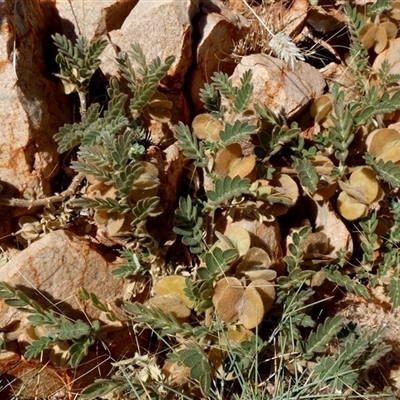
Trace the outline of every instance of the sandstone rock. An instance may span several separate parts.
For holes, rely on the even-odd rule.
[[[63,32],[69,39],[73,40],[77,37],[83,35],[90,41],[105,35],[114,30],[119,29],[130,12],[139,0],[106,0],[98,1],[76,0],[64,1],[66,0],[55,0],[55,6],[62,21]]]
[[[0,269],[0,281],[4,281],[13,286],[25,292],[28,296],[37,301],[45,308],[49,307],[71,318],[86,320],[86,318],[98,319],[110,323],[100,311],[92,307],[89,303],[78,301],[77,291],[81,287],[85,287],[88,291],[97,294],[100,300],[115,306],[123,298],[124,292],[120,279],[115,279],[110,275],[111,271],[116,265],[116,255],[112,250],[103,248],[101,252],[88,242],[68,231],[59,230],[50,233],[31,245],[11,260]],[[7,328],[10,324],[14,325],[18,322],[22,321],[21,330],[26,324],[26,314],[6,305],[3,300],[0,300],[0,329]]]
[[[286,63],[274,57],[263,54],[254,54],[243,58],[236,68],[231,78],[234,85],[239,86],[241,78],[245,71],[252,70],[253,74],[252,83],[254,87],[250,104],[259,103],[263,104],[268,107],[273,111],[281,114],[288,118],[294,117],[298,114],[317,96],[323,93],[324,88],[326,84],[321,74],[315,68],[304,62],[300,61],[296,62],[294,71],[289,70]]]
[[[57,171],[59,158],[53,136],[64,123],[69,122],[72,117],[72,109],[63,93],[57,78],[52,76],[52,61],[47,58],[51,52],[45,51],[43,47],[51,44],[50,30],[57,27],[48,21],[52,11],[49,4],[45,7],[39,2],[16,2],[7,0],[3,7],[4,16],[0,15],[1,26],[0,33],[0,85],[1,89],[0,102],[0,118],[2,125],[0,132],[0,178],[3,186],[2,197],[18,197],[22,192],[36,198],[51,194],[50,181]],[[1,227],[1,236],[6,234]],[[3,223],[7,218],[3,217]]]
[[[277,2],[272,4],[268,7],[263,6],[260,8],[265,10],[261,17],[265,20],[275,33],[282,31],[291,37],[294,37],[301,32],[307,20],[310,4],[307,0],[297,0],[284,5],[282,2]]]
[[[329,247],[328,252],[324,254],[329,257],[335,258],[338,251],[344,251],[344,255],[349,260],[353,252],[353,241],[350,233],[346,226],[333,209],[333,208],[329,201],[322,202],[313,200],[310,196],[305,196],[306,207],[310,214],[310,218],[311,222],[314,227],[316,232],[323,232],[329,238]]]
[[[204,87],[205,82],[209,83],[211,77],[215,71],[220,71],[231,75],[236,65],[230,57],[235,42],[242,38],[249,32],[250,26],[250,22],[243,16],[233,12],[217,0],[203,0],[201,10],[200,18],[197,20],[196,27],[200,34],[200,38],[197,48],[197,62],[193,71],[190,77],[190,89],[191,99],[194,105],[196,113],[201,112],[203,106],[199,97],[199,90]]]
[[[357,95],[356,91],[354,91],[355,80],[354,77],[347,66],[331,62],[328,65],[318,71],[322,74],[322,75],[330,87],[335,83],[339,84],[341,89],[345,94],[345,102],[347,103],[355,99]]]
[[[118,313],[116,309],[125,298],[131,296],[127,291],[132,289],[133,283],[112,277],[110,273],[117,265],[115,252],[102,246],[101,250],[78,236],[68,231],[59,230],[50,233],[24,250],[0,269],[0,279],[19,289],[38,302],[46,309],[52,309],[75,320],[80,319],[84,321],[95,319],[102,321],[104,325],[98,334],[107,350],[97,346],[92,346],[81,364],[75,369],[65,370],[65,365],[58,361],[56,353],[46,352],[41,363],[24,359],[18,360],[18,354],[23,354],[30,336],[30,329],[26,318],[27,314],[6,305],[1,298],[0,303],[0,329],[9,341],[6,345],[11,346],[18,337],[19,350],[9,351],[3,359],[0,356],[0,371],[5,372],[12,382],[12,389],[17,391],[20,384],[27,383],[23,376],[31,377],[36,374],[42,385],[46,386],[53,394],[63,387],[67,392],[74,392],[107,375],[111,368],[110,354],[116,359],[133,356],[146,339],[144,334],[134,338],[135,334],[129,326],[125,326],[119,322],[111,323],[104,314],[87,302],[79,301],[77,294],[79,288],[84,287],[90,292],[95,293],[101,301],[107,304]],[[29,394],[38,389],[37,383],[34,379],[29,388]],[[51,366],[42,374],[48,361]],[[59,385],[60,376],[64,378],[64,383]],[[49,398],[47,393],[37,398]],[[48,381],[54,384],[44,385]]]
[[[174,55],[176,59],[164,82],[169,89],[182,87],[185,75],[192,61],[192,19],[198,12],[199,5],[198,0],[186,0],[177,2],[172,0],[149,1],[140,0],[126,19],[120,29],[110,33],[109,37],[113,46],[109,46],[102,55],[102,62],[101,69],[106,76],[116,75],[118,70],[115,58],[120,50],[124,52],[131,50],[131,44],[135,42],[139,43],[148,61],[158,57],[163,61],[169,56]]]

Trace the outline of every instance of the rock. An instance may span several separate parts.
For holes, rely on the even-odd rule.
[[[355,83],[355,79],[349,69],[346,65],[337,64],[331,61],[328,65],[318,71],[322,74],[322,75],[330,87],[331,89],[334,83],[338,84],[345,95],[345,103],[355,100],[357,96],[357,93],[354,89]]]
[[[310,214],[309,218],[316,232],[322,232],[329,238],[329,250],[325,255],[334,259],[337,255],[337,252],[342,251],[344,252],[344,256],[349,260],[353,252],[353,241],[350,233],[346,226],[335,212],[330,202],[328,201],[316,201],[308,196],[304,196],[306,207]]]
[[[290,37],[294,37],[300,33],[305,25],[308,17],[308,13],[310,9],[310,3],[306,0],[296,0],[286,4],[280,2],[276,2],[267,6],[263,5],[260,9],[259,13],[261,18],[268,23],[268,26],[273,29],[273,32],[276,33],[281,31],[285,33]],[[265,29],[262,26],[261,29]]]
[[[163,62],[168,56],[176,56],[175,61],[163,83],[170,89],[175,88],[182,88],[186,73],[193,60],[192,48],[193,44],[192,37],[192,20],[198,12],[199,6],[198,0],[185,0],[177,2],[173,0],[150,1],[140,0],[125,20],[121,28],[110,33],[109,38],[113,46],[109,46],[102,55],[101,71],[107,76],[117,75],[118,69],[115,59],[119,51],[128,52],[131,48],[131,44],[137,42],[141,47],[148,62],[159,56]]]
[[[106,35],[112,31],[120,28],[124,21],[139,0],[106,0],[98,1],[72,0],[68,1],[62,0],[55,0],[55,6],[62,21],[63,32],[69,39],[73,40],[77,37],[83,35],[90,41]]]
[[[28,247],[0,269],[0,280],[22,291],[46,309],[51,309],[74,320],[80,319],[86,322],[95,319],[100,320],[102,327],[98,334],[102,342],[102,346],[92,346],[80,365],[75,369],[66,370],[65,360],[53,350],[42,355],[41,364],[34,360],[27,361],[23,356],[18,362],[18,354],[23,354],[27,344],[33,337],[26,318],[27,314],[5,304],[3,299],[0,300],[0,329],[7,340],[7,345],[11,346],[18,337],[18,350],[10,349],[6,357],[0,358],[0,371],[6,372],[13,382],[12,387],[14,391],[18,390],[22,376],[38,376],[44,386],[49,387],[53,393],[64,387],[68,391],[77,391],[94,382],[94,380],[109,375],[112,359],[120,359],[124,357],[132,357],[138,350],[138,346],[143,346],[147,339],[145,334],[136,335],[129,326],[116,322],[110,322],[103,313],[88,302],[79,301],[77,293],[79,288],[83,287],[92,293],[96,294],[100,301],[107,304],[116,311],[117,316],[121,317],[122,313],[117,310],[122,301],[132,296],[127,290],[133,290],[135,282],[114,278],[109,273],[118,265],[115,252],[104,246],[99,248],[68,231],[60,230],[50,233]],[[64,384],[58,386],[59,374],[64,378]],[[51,363],[43,375],[44,364]],[[45,386],[47,380],[54,384]],[[30,385],[28,390],[34,390],[34,385]],[[47,394],[38,398],[48,398]],[[40,326],[35,329],[46,329]]]
[[[0,118],[2,125],[0,132],[0,178],[3,186],[2,197],[17,197],[23,194],[38,198],[51,194],[50,182],[52,177],[57,173],[59,158],[53,136],[63,124],[70,121],[72,117],[72,107],[62,92],[62,86],[52,74],[53,60],[49,60],[51,52],[43,50],[51,44],[50,30],[55,28],[56,21],[48,21],[52,11],[51,4],[41,7],[41,2],[17,2],[6,0],[3,7],[4,14],[1,19],[0,42],[0,85],[1,89],[0,106]],[[8,233],[3,226],[0,230],[1,237]],[[8,216],[13,215],[7,209]],[[6,224],[7,217],[2,222]]]
[[[235,42],[244,37],[250,31],[250,23],[246,18],[239,14],[234,13],[223,4],[216,0],[203,0],[201,4],[201,12],[200,17],[197,21],[196,28],[200,33],[200,38],[196,51],[197,62],[190,77],[190,89],[191,99],[194,105],[196,114],[203,110],[203,105],[200,101],[199,90],[204,87],[205,82],[209,83],[211,77],[216,70],[231,75],[235,68],[236,64],[230,56]]]
[[[34,243],[16,256],[0,269],[0,280],[5,282],[23,291],[32,299],[36,300],[45,308],[51,308],[73,319],[98,319],[109,324],[104,314],[86,302],[78,301],[77,291],[81,287],[85,287],[88,291],[96,294],[100,300],[114,306],[122,300],[124,293],[121,280],[113,278],[110,274],[112,269],[117,265],[115,252],[109,249],[102,248],[101,252],[90,243],[68,231],[58,230],[50,233]],[[26,314],[6,305],[3,300],[0,300],[0,329],[7,329],[10,325],[14,326],[21,321],[20,330],[26,326]]]
[[[286,63],[274,57],[263,54],[254,54],[243,58],[236,68],[231,78],[234,85],[239,87],[241,78],[245,71],[250,70],[253,72],[252,83],[254,87],[252,96],[250,100],[250,104],[259,103],[263,104],[276,113],[280,113],[287,118],[293,118],[303,110],[314,98],[323,93],[326,84],[321,74],[315,68],[304,62],[300,61],[296,62],[294,71],[289,70]]]

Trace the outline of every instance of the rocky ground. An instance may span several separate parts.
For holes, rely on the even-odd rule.
[[[302,50],[292,69],[267,46],[271,36],[243,1],[185,0],[181,1],[109,0],[94,2],[80,0],[62,1],[5,1],[0,10],[0,119],[2,123],[0,134],[0,223],[2,254],[0,260],[0,280],[24,292],[32,299],[73,319],[98,320],[108,327],[101,340],[107,346],[92,348],[84,363],[76,369],[63,368],[62,361],[27,360],[22,354],[34,335],[24,312],[8,306],[0,299],[0,333],[5,343],[0,354],[1,393],[19,398],[66,399],[98,378],[107,376],[111,361],[132,357],[141,345],[131,339],[132,331],[121,321],[110,322],[105,313],[78,297],[80,287],[96,294],[118,314],[121,301],[146,298],[146,280],[124,280],[112,278],[111,271],[123,262],[119,255],[120,242],[113,237],[111,224],[98,223],[90,210],[75,210],[66,202],[88,192],[86,180],[72,181],[75,173],[69,166],[71,153],[59,154],[53,136],[65,124],[79,120],[79,100],[76,94],[67,95],[57,74],[56,49],[50,36],[56,33],[64,34],[73,41],[83,34],[90,42],[105,36],[109,44],[101,56],[101,64],[89,87],[88,102],[107,103],[106,85],[110,76],[118,75],[117,53],[129,50],[133,41],[139,43],[147,59],[175,57],[174,63],[161,83],[160,90],[173,105],[167,122],[150,118],[148,122],[151,144],[146,154],[146,160],[157,166],[160,176],[161,205],[171,216],[177,204],[182,176],[187,173],[187,161],[174,140],[175,125],[181,122],[190,126],[194,117],[205,111],[198,93],[217,71],[228,73],[234,85],[239,85],[244,72],[251,69],[254,89],[249,104],[261,103],[290,121],[297,121],[306,141],[319,131],[324,122],[311,115],[310,106],[328,91],[332,82],[339,82],[349,102],[352,98],[355,82],[346,63],[349,40],[345,26],[347,18],[340,2],[314,2],[303,0],[250,3],[254,11],[274,33],[285,31]],[[329,243],[323,254],[325,261],[341,250],[350,256],[360,248],[349,220],[338,212],[336,201],[304,195],[297,181],[292,179],[293,171],[286,153],[276,164],[282,171],[281,182],[274,184],[289,193],[293,184],[293,205],[299,198],[315,233],[323,232],[323,238],[315,236],[309,245],[319,249]],[[398,311],[392,308],[385,289],[368,287],[372,295],[371,301],[343,292],[331,309],[369,329],[387,325],[385,340],[394,348],[370,381],[381,374],[394,390],[400,391],[398,357],[400,353]],[[279,220],[248,224],[243,220],[237,224],[259,239],[260,247],[266,248],[278,274],[282,275],[282,257],[287,254],[291,229],[299,226],[298,209],[282,208],[272,213],[288,216]],[[370,59],[373,69],[388,60],[393,74],[400,73],[400,40],[398,32],[398,8],[388,18],[397,29]],[[169,243],[168,218],[159,233],[161,245],[167,252]],[[386,127],[400,131],[400,123],[396,113]],[[244,147],[242,158],[251,153]]]

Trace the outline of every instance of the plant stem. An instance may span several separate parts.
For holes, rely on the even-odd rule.
[[[0,205],[14,207],[29,208],[41,206],[46,206],[53,203],[65,201],[64,200],[68,197],[74,194],[74,193],[84,177],[84,173],[80,173],[75,176],[70,185],[66,190],[57,195],[51,196],[46,198],[34,200],[30,200],[14,198],[10,199],[0,198]]]

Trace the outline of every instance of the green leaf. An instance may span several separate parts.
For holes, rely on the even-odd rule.
[[[300,158],[293,158],[293,165],[297,172],[300,180],[301,185],[309,190],[312,195],[316,190],[319,179],[315,169],[309,160]]]
[[[13,298],[7,298],[9,299],[5,299],[5,302],[8,306],[16,308],[20,307],[24,307],[28,304],[24,301],[19,299]]]
[[[324,269],[327,279],[337,284],[342,287],[344,287],[349,291],[365,298],[365,299],[369,299],[370,295],[367,289],[364,285],[356,283],[346,275],[342,275],[338,270],[331,271],[328,269]]]
[[[229,268],[227,264],[228,255],[219,248],[217,247],[211,252],[206,253],[204,259],[209,276],[208,280],[209,279],[213,279],[219,274],[223,272]],[[238,256],[236,248],[236,257]],[[202,269],[200,267],[198,271]]]
[[[54,340],[46,336],[43,336],[39,338],[41,339],[36,340],[31,343],[26,347],[25,356],[27,359],[31,359],[36,357],[51,344]]]
[[[121,52],[117,58],[117,62],[124,78],[128,81],[128,85],[134,94],[130,101],[130,109],[136,117],[141,112],[157,89],[160,81],[166,76],[175,59],[173,56],[167,57],[163,64],[158,56],[148,64],[145,56],[138,42],[131,45],[131,50],[127,53]],[[133,66],[132,61],[133,59],[139,66],[136,72]]]
[[[222,113],[221,108],[221,101],[216,90],[214,86],[207,83],[205,83],[204,88],[205,89],[200,89],[199,95],[201,101],[204,105],[205,109],[211,112],[220,113]]]
[[[74,321],[68,321],[65,317],[61,317],[61,322],[58,335],[59,340],[65,340],[80,339],[80,338],[88,335],[91,331],[90,326],[86,323],[80,320]]]
[[[47,324],[50,322],[48,316],[43,314],[35,313],[36,314],[29,315],[27,318],[32,325],[42,325]],[[56,322],[58,325],[58,321],[52,321],[53,323]]]
[[[177,234],[182,236],[182,242],[187,246],[189,246],[192,254],[200,254],[203,250],[203,230],[202,232],[203,219],[197,216],[199,212],[197,207],[193,205],[192,200],[189,195],[188,198],[180,197],[179,202],[179,208],[175,210],[175,214],[178,220],[176,224],[173,228],[173,231]]]
[[[113,175],[113,179],[117,187],[116,196],[120,198],[120,203],[123,203],[129,205],[131,201],[131,190],[135,183],[143,172],[143,167],[141,163],[132,163],[124,167],[122,166],[117,166],[113,167],[114,171],[118,172]]]
[[[228,75],[225,73],[218,72],[214,72],[214,74],[211,78],[215,87],[224,97],[228,98],[232,98],[236,95],[236,90],[233,86],[230,80]]]
[[[372,4],[368,4],[367,7],[367,15],[371,17],[382,13],[386,11],[390,11],[392,9],[392,5],[390,0],[377,0]]]
[[[312,357],[313,353],[325,351],[325,345],[333,338],[338,334],[342,327],[344,319],[340,314],[332,318],[327,318],[323,324],[319,324],[317,328],[316,332],[312,332],[309,336],[307,342],[305,343],[303,352],[305,353],[306,357]]]
[[[238,120],[236,120],[233,125],[226,122],[224,130],[220,132],[220,137],[223,145],[226,146],[243,138],[247,137],[252,134],[256,132],[256,126],[251,125],[246,122],[242,122]]]
[[[101,38],[90,44],[85,37],[79,37],[77,40],[75,45],[63,35],[57,33],[52,37],[55,44],[58,48],[58,53],[56,57],[56,62],[59,64],[61,73],[56,75],[64,81],[74,86],[74,89],[78,91],[85,91],[90,82],[90,80],[96,70],[99,66],[101,61],[99,58],[102,53],[108,44],[108,42]]]
[[[355,115],[354,120],[355,124],[358,126],[360,126],[366,123],[368,120],[369,119],[374,116],[375,112],[375,108],[373,106],[369,106],[365,108],[364,108],[358,113]]]
[[[190,368],[190,377],[193,379],[198,379],[200,383],[200,387],[203,395],[208,397],[210,394],[211,382],[211,368],[208,356],[204,352],[202,348],[198,345],[194,343],[189,343],[187,349],[180,350],[176,355],[177,361],[181,363]]]
[[[240,176],[236,176],[232,179],[231,177],[227,176],[223,178],[217,178],[215,182],[215,189],[213,190],[207,191],[207,195],[210,205],[217,206],[224,202],[233,198],[249,192],[250,184],[250,180],[246,178],[242,179]]]
[[[353,370],[349,365],[343,365],[337,362],[333,357],[328,357],[326,356],[321,358],[315,367],[313,368],[314,380],[323,381],[330,385],[335,392],[341,393],[344,385],[348,387],[353,387],[358,377],[358,373]]]
[[[141,264],[140,255],[130,249],[125,248],[120,251],[120,255],[126,262],[126,263],[118,265],[118,267],[111,272],[114,276],[119,277],[126,278],[130,276],[139,275],[144,275],[149,271]]]
[[[96,165],[87,163],[83,161],[74,161],[71,163],[73,169],[86,175],[92,175],[98,180],[103,182],[107,185],[113,185],[115,177],[111,172],[101,167],[97,167]]]
[[[248,70],[242,75],[241,79],[241,84],[236,94],[234,104],[234,108],[237,113],[240,113],[245,110],[251,97],[253,89],[253,85],[251,84],[252,74],[252,70]]]
[[[208,161],[204,153],[203,147],[201,141],[200,143],[194,134],[195,133],[191,133],[189,128],[180,121],[179,124],[175,126],[175,138],[179,141],[179,145],[182,149],[185,156],[194,160],[195,160],[195,165],[200,166],[206,166]]]
[[[396,165],[391,161],[384,162],[381,158],[376,162],[375,160],[372,164],[373,168],[379,177],[394,187],[400,187],[400,166]],[[367,161],[370,160],[366,154],[364,157]]]
[[[80,363],[82,360],[88,353],[89,348],[92,343],[93,345],[93,341],[89,339],[85,340],[87,341],[80,341],[75,343],[71,346],[69,350],[70,356],[69,364],[70,364],[72,368],[76,368]]]
[[[400,279],[397,278],[393,276],[390,278],[390,282],[388,286],[388,289],[390,301],[393,307],[396,308],[400,305]]]
[[[112,391],[119,386],[119,383],[113,380],[99,379],[92,384],[84,389],[80,393],[80,397],[86,399],[91,399],[100,398],[106,395]]]
[[[104,199],[105,198],[87,197],[82,198],[73,201],[74,207],[91,208],[101,210],[106,210],[110,212],[117,212],[126,213],[130,211],[130,207],[127,205],[121,204],[117,201],[113,199],[108,197]]]
[[[189,336],[194,336],[198,339],[207,335],[208,331],[203,325],[195,327],[187,323],[181,323],[171,314],[165,314],[161,311],[157,309],[150,309],[142,304],[138,303],[124,302],[122,307],[127,313],[131,314],[134,321],[138,323],[146,324],[158,332],[159,335],[164,336],[172,335],[174,337],[178,334],[186,337]]]
[[[138,226],[146,222],[146,220],[150,214],[154,211],[160,202],[160,198],[156,196],[147,198],[138,201],[136,205],[132,210],[134,218],[131,224],[133,226]]]

